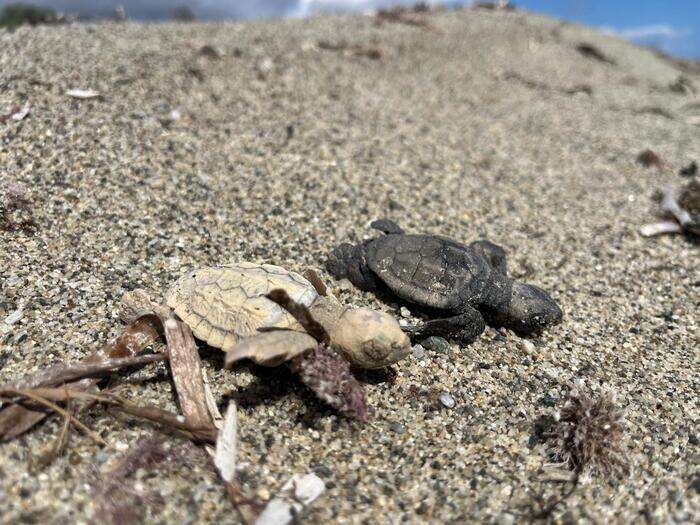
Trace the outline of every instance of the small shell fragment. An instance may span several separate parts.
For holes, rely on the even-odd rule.
[[[303,476],[296,474],[284,485],[276,497],[271,500],[255,522],[255,525],[286,525],[292,522],[293,518],[322,494],[325,490],[325,484],[314,472]]]
[[[235,475],[237,447],[237,410],[235,402],[231,401],[228,406],[223,426],[220,430],[217,438],[214,462],[223,480],[229,483],[233,481]]]
[[[101,96],[100,92],[93,90],[73,89],[66,92],[66,96],[78,99],[88,99],[97,98]]]
[[[645,225],[640,228],[640,234],[645,237],[649,237],[673,233],[679,233],[682,231],[682,227],[676,221],[662,221],[660,222]]]

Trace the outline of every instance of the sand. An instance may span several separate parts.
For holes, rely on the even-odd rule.
[[[507,248],[512,274],[548,289],[565,310],[564,323],[528,341],[490,329],[471,346],[418,350],[388,373],[363,377],[375,417],[365,425],[346,420],[321,404],[284,369],[268,371],[246,366],[228,372],[215,350],[201,349],[216,398],[239,401],[239,479],[245,489],[265,502],[295,473],[317,472],[329,488],[302,516],[307,523],[520,522],[536,494],[556,494],[568,472],[550,465],[550,446],[532,438],[537,418],[556,413],[574,381],[614,391],[625,414],[630,474],[610,479],[595,477],[581,484],[553,516],[566,522],[689,522],[700,513],[698,442],[698,247],[679,236],[642,239],[637,228],[653,219],[652,193],[659,187],[680,181],[676,171],[700,156],[697,93],[669,88],[681,75],[700,90],[700,78],[652,52],[586,28],[527,13],[465,10],[427,15],[435,31],[403,24],[376,25],[371,17],[334,17],[249,23],[163,24],[110,23],[28,28],[0,33],[0,109],[30,104],[26,119],[0,124],[0,175],[28,186],[38,233],[0,232],[0,383],[51,364],[83,357],[121,329],[116,307],[123,292],[140,286],[159,294],[189,268],[235,260],[266,261],[295,270],[316,267],[342,301],[400,314],[400,306],[335,282],[323,269],[324,253],[339,242],[370,237],[369,221],[388,216],[410,231],[444,234],[466,242],[484,236]],[[31,458],[60,432],[61,421],[54,419],[21,439],[0,445],[0,522],[79,523],[97,519],[93,494],[120,453],[100,448],[76,430],[63,457],[41,472],[30,470]],[[148,523],[237,522],[214,472],[200,467],[137,471],[137,489],[157,495],[136,514]],[[127,449],[155,427],[92,410],[81,419],[119,449]],[[133,400],[178,409],[165,367],[152,365],[136,375],[126,390]],[[378,47],[381,59],[319,48],[318,41]],[[649,147],[666,162],[664,170],[638,165],[636,155]],[[575,48],[582,42],[595,45],[613,64],[584,55]],[[64,95],[70,89],[98,90],[102,99],[76,100]],[[203,45],[214,45],[223,55],[218,59],[198,54]]]

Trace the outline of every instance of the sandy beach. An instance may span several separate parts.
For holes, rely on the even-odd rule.
[[[443,234],[465,242],[485,237],[506,248],[512,275],[547,289],[566,312],[563,323],[530,340],[490,328],[472,345],[428,348],[393,366],[394,372],[362,375],[373,417],[366,425],[346,419],[319,402],[284,368],[268,370],[247,365],[225,370],[221,353],[202,347],[201,356],[217,400],[235,399],[239,407],[239,482],[263,504],[295,473],[316,472],[328,490],[302,513],[303,523],[514,523],[523,521],[536,495],[557,495],[567,470],[550,466],[550,446],[535,437],[534,424],[540,417],[556,413],[573,382],[613,391],[625,415],[625,445],[632,469],[623,477],[586,479],[549,519],[570,523],[688,523],[700,517],[700,468],[698,398],[700,276],[697,245],[680,236],[642,238],[637,229],[654,219],[654,191],[682,181],[677,171],[700,157],[700,76],[657,54],[594,30],[523,12],[466,10],[421,15],[427,26],[375,22],[372,16],[346,16],[240,23],[82,24],[0,31],[0,113],[29,105],[25,118],[0,122],[0,177],[27,186],[37,232],[0,231],[0,384],[54,363],[82,358],[121,330],[117,306],[123,292],[142,287],[159,296],[188,269],[230,261],[269,262],[297,271],[315,267],[337,297],[349,304],[377,308],[401,317],[401,303],[384,302],[333,279],[324,269],[325,254],[338,243],[371,237],[370,221],[388,216],[410,232]],[[95,408],[80,417],[118,450],[105,450],[74,430],[64,455],[44,470],[31,469],[32,459],[60,433],[62,421],[57,417],[17,440],[0,444],[0,523],[81,523],[98,521],[95,496],[118,455],[157,427]],[[156,495],[136,513],[146,523],[238,523],[214,471],[203,461],[166,469],[144,469],[134,474],[139,490]],[[163,363],[124,378],[128,398],[177,411],[176,397]],[[662,168],[641,166],[636,156],[651,148],[664,161]],[[81,100],[65,95],[70,89],[96,90],[101,97]],[[166,442],[183,447],[183,439],[166,434]],[[439,400],[441,393],[454,399],[451,409]]]

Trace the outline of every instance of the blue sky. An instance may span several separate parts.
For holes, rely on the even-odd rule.
[[[515,0],[518,6],[530,11],[541,13],[611,31],[638,43],[654,45],[674,55],[700,59],[700,0]],[[414,0],[189,0],[20,0],[26,2],[51,6],[58,10],[96,17],[110,16],[117,5],[122,4],[130,18],[153,20],[167,18],[173,7],[184,4],[190,6],[200,19],[234,18],[238,19],[266,17],[302,16],[325,11],[362,11],[399,3],[414,3]],[[430,3],[469,4],[469,0],[434,0]],[[19,0],[0,0],[1,6]]]
[[[550,14],[556,17],[585,24],[590,26],[612,30],[635,42],[655,45],[674,55],[696,58],[700,58],[700,0],[578,0],[521,0],[518,4],[530,11]]]

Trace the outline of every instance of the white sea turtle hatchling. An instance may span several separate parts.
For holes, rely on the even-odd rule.
[[[266,297],[272,290],[283,289],[293,301],[307,307],[312,316],[329,334],[331,345],[341,351],[352,365],[361,368],[381,368],[397,362],[408,354],[411,347],[409,338],[404,334],[396,320],[388,314],[364,308],[350,308],[339,303],[332,297],[321,295],[308,279],[275,265],[240,262],[191,271],[179,279],[166,294],[166,303],[191,329],[195,337],[227,352],[226,365],[247,357],[267,366],[275,366],[314,347],[318,344],[287,311]]]

